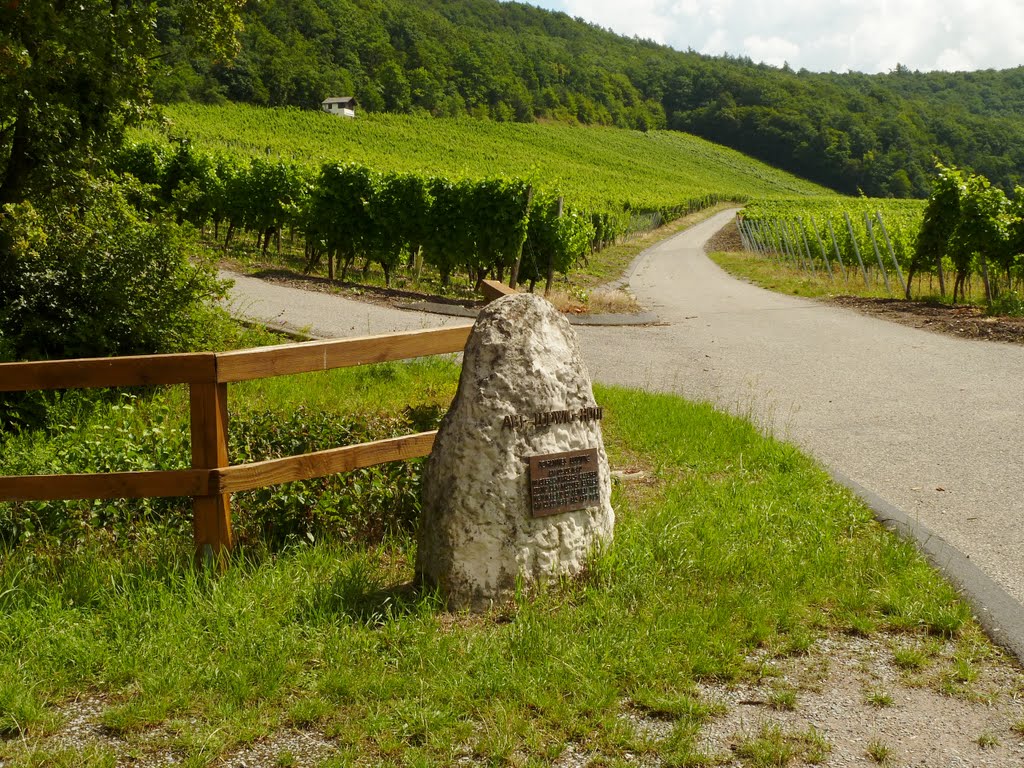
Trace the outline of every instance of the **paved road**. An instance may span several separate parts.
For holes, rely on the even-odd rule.
[[[655,309],[665,324],[646,328],[579,328],[585,356],[595,381],[678,393],[749,417],[779,437],[794,441],[821,460],[908,513],[959,549],[1018,601],[1024,602],[1024,404],[1024,347],[952,338],[900,326],[849,311],[765,291],[729,277],[703,255],[703,243],[733,215],[724,212],[650,249],[630,279],[630,287],[642,304]],[[412,314],[242,279],[235,288],[244,313],[307,327],[322,336],[344,336],[464,322],[460,319]]]

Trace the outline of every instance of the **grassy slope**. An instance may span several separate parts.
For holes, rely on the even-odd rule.
[[[233,105],[219,107],[181,105],[165,108],[171,135],[191,137],[200,147],[259,157],[282,157],[314,165],[327,161],[356,161],[380,170],[414,171],[466,177],[509,175],[532,178],[543,188],[560,188],[573,204],[601,207],[628,201],[643,205],[673,204],[712,192],[739,199],[759,196],[828,195],[830,191],[710,142],[682,133],[662,131],[646,133],[609,128],[507,123],[382,114],[364,114],[351,121],[318,112]],[[154,128],[136,133],[149,138],[160,136]]]

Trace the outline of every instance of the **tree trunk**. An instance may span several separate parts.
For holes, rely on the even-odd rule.
[[[986,299],[987,306],[991,307],[993,297],[988,273],[987,262],[987,258],[985,254],[981,254],[982,270],[982,276]]]
[[[229,246],[234,229],[234,222],[230,220],[226,236],[223,250],[226,255]]]
[[[346,258],[342,266],[341,276],[341,280],[343,283],[346,279],[348,270],[355,259],[355,255],[353,254]]]

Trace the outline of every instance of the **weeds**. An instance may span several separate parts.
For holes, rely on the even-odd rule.
[[[874,762],[880,765],[884,765],[888,763],[892,755],[892,751],[885,743],[878,739],[874,739],[869,743],[865,754]]]
[[[787,765],[799,759],[807,764],[816,765],[825,761],[831,748],[818,731],[812,727],[804,732],[790,732],[783,730],[778,724],[766,724],[754,737],[739,737],[734,741],[733,752],[747,765],[756,768]]]
[[[977,737],[976,742],[981,750],[992,749],[1000,746],[1000,741],[994,734],[988,731],[984,731]]]
[[[877,708],[886,708],[892,706],[894,702],[893,696],[885,691],[877,689],[868,692],[865,696],[865,702],[870,706]]]
[[[768,702],[768,706],[773,709],[783,711],[794,711],[796,708],[796,691],[790,688],[777,688],[769,693]]]

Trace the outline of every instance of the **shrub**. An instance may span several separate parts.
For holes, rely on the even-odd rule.
[[[0,444],[0,474],[33,474],[181,469],[189,467],[188,427],[182,409],[161,392],[148,397],[121,393],[116,403],[98,403],[71,392],[50,405],[50,428],[11,436]],[[377,542],[389,535],[412,531],[420,511],[421,461],[390,463],[348,473],[239,493],[232,497],[233,528],[238,542],[276,549],[292,543],[316,539],[355,540],[364,543]],[[441,414],[435,406],[410,409],[399,415],[353,416],[299,408],[289,412],[264,408],[231,416],[229,441],[232,463],[236,464],[309,452],[437,428]],[[100,529],[122,542],[158,536],[187,537],[191,528],[190,499],[181,498],[0,503],[0,542],[13,544],[34,538],[54,538],[71,544]]]
[[[275,547],[297,540],[323,538],[377,542],[387,536],[412,531],[419,516],[422,460],[388,463],[356,471],[235,494],[232,524],[238,539],[243,542],[257,540]],[[344,416],[300,407],[289,414],[261,410],[230,421],[232,463],[258,461],[402,435],[437,427],[441,415],[437,409],[410,411],[398,416]]]
[[[0,213],[0,337],[4,338],[2,351],[10,359],[34,359],[105,356],[180,351],[202,347],[210,332],[211,300],[225,293],[211,263],[191,260],[192,241],[185,231],[166,220],[143,221],[117,185],[92,180],[87,204],[79,206],[62,205],[59,200],[5,206]]]

